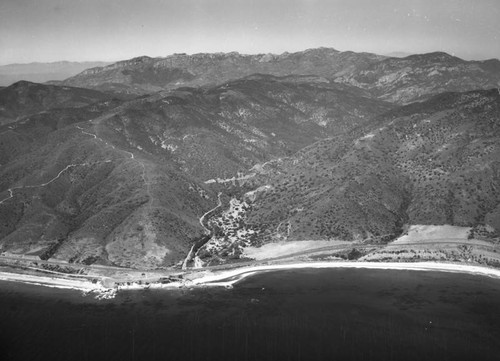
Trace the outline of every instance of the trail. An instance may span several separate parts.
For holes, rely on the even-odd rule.
[[[277,162],[281,162],[286,159],[292,159],[289,157],[278,158],[269,160],[262,164],[257,164],[250,168],[249,171],[258,171],[256,172],[252,172],[245,175],[241,175],[223,179],[224,178],[218,178],[210,179],[203,182],[206,184],[211,184],[215,183],[220,184],[228,183],[237,181],[246,180],[253,178],[259,173],[261,173],[260,169],[264,168],[268,164]]]
[[[95,164],[104,163],[108,163],[112,160],[106,160],[104,161],[100,161],[91,163],[87,162],[86,163],[70,164],[61,170],[55,177],[44,183],[39,184],[35,185],[29,185],[13,187],[8,189],[9,197],[0,200],[0,204],[2,204],[6,201],[14,197],[14,190],[33,188],[37,188],[46,186],[50,184],[60,178],[62,174],[71,168],[79,166],[89,166]],[[77,125],[74,126],[84,134],[91,136],[95,139],[103,142],[107,145],[110,145],[95,134],[87,132],[81,127]],[[130,153],[132,160],[134,155]],[[111,147],[115,147],[111,145]]]
[[[149,200],[148,203],[148,210],[152,208],[153,197],[151,193],[151,185],[147,178],[147,173],[146,166],[143,161],[137,159],[133,153],[129,151],[121,149],[118,149],[113,145],[109,143],[100,137],[96,134],[85,131],[84,129],[78,125],[74,126],[84,134],[91,136],[95,139],[114,149],[127,154],[131,160],[133,160],[137,163],[142,167],[142,172],[141,177],[143,180]],[[99,119],[95,125],[98,125],[102,119]],[[92,123],[92,119],[88,121]],[[96,131],[97,134],[97,128]]]
[[[86,134],[91,136],[95,138],[93,139],[98,139],[102,141],[102,139],[97,137],[98,136],[92,133],[86,132],[84,129],[77,125],[74,126],[79,129],[83,134]]]
[[[0,205],[1,204],[8,200],[9,199],[13,198],[13,191],[12,189],[8,189],[8,191],[10,194],[10,196],[0,201]]]
[[[204,182],[205,184],[220,183],[226,183],[238,181],[245,180],[252,178],[256,176],[256,173],[250,173],[250,174],[239,177],[235,177],[224,179],[219,178],[213,179],[208,180]]]
[[[70,168],[80,166],[89,166],[91,163],[80,163],[78,164],[70,164],[60,171],[55,177],[44,183],[36,185],[30,185],[13,187],[6,190],[10,193],[9,197],[0,200],[0,204],[2,204],[6,201],[14,197],[14,191],[19,189],[34,188],[42,187],[46,186],[55,181],[66,171]],[[92,136],[96,139],[99,138],[94,134],[90,133],[83,131],[85,130],[77,125],[75,126],[83,133]],[[99,162],[94,162],[96,163],[112,162],[110,160]]]
[[[111,147],[111,148],[115,149],[115,146],[111,144],[110,144],[101,138],[97,136],[97,134],[90,133],[84,130],[85,129],[77,125],[74,126],[81,131],[84,134],[91,136],[95,139],[102,142],[106,145]],[[90,119],[89,121],[91,121]],[[128,153],[130,153],[129,151]],[[133,159],[133,156],[132,157]]]
[[[96,164],[104,163],[108,163],[112,161],[110,160],[104,160],[106,161],[101,161],[90,163],[69,164],[57,174],[58,175],[44,183],[39,184],[35,185],[27,185],[14,187],[10,188],[7,190],[10,194],[10,196],[0,201],[0,205],[1,204],[10,199],[14,197],[14,192],[15,190],[24,189],[30,189],[35,188],[44,187],[52,183],[61,177],[63,173],[67,171],[68,169],[79,166],[90,166]]]
[[[200,225],[205,229],[206,234],[210,234],[210,230],[204,225],[203,221],[204,219],[207,215],[221,206],[222,206],[222,203],[221,198],[222,192],[219,192],[218,195],[218,202],[217,206],[208,211],[201,216],[199,220]]]
[[[151,183],[147,178],[147,173],[145,164],[141,161],[133,158],[130,158],[135,160],[142,168],[142,172],[141,177],[143,180],[144,184],[146,188],[146,193],[149,199],[147,205],[147,211],[150,211],[152,207],[154,199],[151,192]],[[146,213],[146,217],[148,216]]]
[[[87,166],[90,164],[88,163],[82,163],[80,164],[72,164],[68,165],[62,170],[57,174],[57,176],[45,183],[44,183],[37,185],[33,185],[21,187],[16,187],[19,188],[33,188],[46,186],[51,183],[58,179],[64,172],[70,168],[78,166]]]
[[[0,199],[0,204],[2,204],[15,196],[14,191],[21,189],[36,188],[43,187],[48,185],[59,179],[64,172],[71,168],[79,166],[89,166],[94,164],[107,163],[112,162],[112,160],[105,160],[91,163],[87,162],[86,163],[70,164],[61,170],[55,177],[44,183],[39,184],[35,185],[29,185],[13,187],[8,189],[9,196],[1,200]],[[145,183],[148,196],[151,202],[150,185],[146,178],[146,168],[143,162],[136,160],[133,153],[128,151],[122,151],[130,155],[130,159],[133,159],[141,165],[142,169],[142,174],[141,176]],[[110,144],[95,134],[88,132],[83,128],[78,125],[74,126],[84,134],[91,136],[95,139],[114,149],[115,149],[114,145]]]

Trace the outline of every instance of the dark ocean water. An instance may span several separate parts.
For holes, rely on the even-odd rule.
[[[97,301],[78,292],[4,282],[0,282],[0,360],[283,360],[500,360],[500,280],[470,275],[432,272],[356,269],[305,269],[269,272],[246,279],[230,290],[219,288],[174,291],[154,290],[122,292],[113,300]]]

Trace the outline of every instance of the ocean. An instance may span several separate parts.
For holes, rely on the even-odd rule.
[[[500,360],[500,280],[474,275],[427,271],[414,271],[334,268],[329,269],[305,269],[271,271],[246,278],[229,289],[215,287],[194,289],[122,291],[112,300],[97,300],[78,291],[58,289],[0,281],[0,360],[260,360],[468,360]]]

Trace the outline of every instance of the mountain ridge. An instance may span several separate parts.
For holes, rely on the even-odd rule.
[[[41,84],[22,80],[0,89],[0,125],[16,121],[26,116],[41,112],[55,107],[64,108],[77,108],[104,101],[111,100],[116,97],[95,90],[71,87],[62,87],[46,84]]]
[[[346,51],[342,52],[332,48],[312,48],[300,52],[276,54],[257,54],[221,53],[175,54],[165,57],[152,58],[145,56],[122,61],[103,67],[89,69],[71,78],[66,79],[62,84],[93,88],[104,91],[142,95],[158,91],[173,89],[182,86],[212,86],[256,73],[263,73],[277,76],[298,75],[313,75],[356,86],[370,91],[373,97],[399,104],[403,104],[424,99],[441,92],[492,88],[500,85],[500,61],[493,59],[482,61],[467,61],[443,52],[433,52],[425,54],[413,54],[402,58],[385,56],[369,53]],[[411,72],[407,69],[419,69],[418,73]]]

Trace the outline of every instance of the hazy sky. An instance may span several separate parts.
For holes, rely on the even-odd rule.
[[[236,51],[243,53],[291,52],[322,46],[345,50],[364,51],[384,54],[396,51],[418,53],[440,50],[467,59],[500,58],[500,0],[0,0],[0,64],[66,60],[78,61],[97,60],[120,60],[142,55],[165,56],[174,53],[221,52]]]

